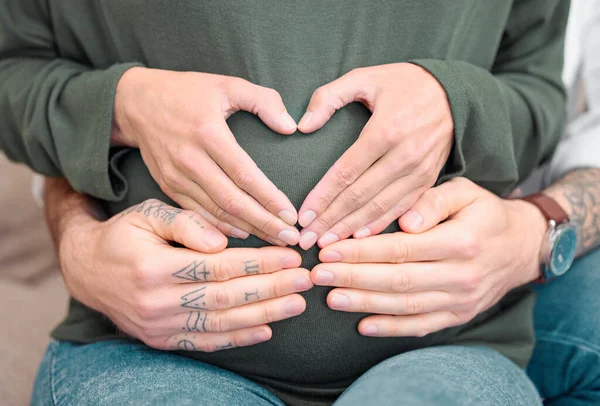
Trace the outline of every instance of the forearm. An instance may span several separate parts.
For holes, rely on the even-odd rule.
[[[69,184],[64,178],[46,178],[44,192],[44,206],[46,221],[55,245],[56,249],[58,249],[65,233],[78,225],[88,224],[91,222],[100,221],[105,218],[101,208],[89,197],[75,192]]]
[[[566,212],[576,227],[578,240],[577,245],[577,255],[580,256],[596,248],[600,247],[600,169],[594,168],[573,170],[543,191],[544,193],[556,200]]]

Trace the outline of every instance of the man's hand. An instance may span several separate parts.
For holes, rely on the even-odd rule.
[[[457,178],[427,191],[411,209],[399,220],[401,228],[415,234],[399,233],[374,236],[359,240],[346,240],[330,245],[321,251],[320,256],[323,263],[315,267],[311,275],[315,284],[339,287],[330,292],[327,299],[328,305],[334,310],[378,314],[362,319],[358,328],[361,334],[369,336],[422,336],[443,329],[464,324],[499,301],[509,290],[537,279],[540,273],[540,250],[548,223],[535,206],[520,200],[504,200],[463,178]]]
[[[421,67],[408,63],[398,63],[354,70],[331,83],[316,90],[298,127],[301,132],[310,133],[322,127],[337,110],[352,102],[362,102],[373,114],[358,139],[332,167],[307,197],[299,211],[299,224],[305,228],[301,231],[300,246],[306,250],[317,242],[322,247],[353,235],[356,239],[378,234],[410,208],[424,192],[434,184],[449,155],[453,142],[453,120],[445,91],[436,79]]]
[[[277,245],[298,244],[299,231],[293,226],[297,220],[296,210],[289,200],[262,172],[254,162],[238,144],[226,123],[226,119],[237,111],[242,110],[256,114],[271,129],[282,134],[293,134],[297,126],[287,112],[280,95],[274,90],[255,85],[243,79],[211,74],[189,72],[185,73],[133,67],[119,81],[115,98],[113,144],[140,148],[143,159],[153,177],[167,195],[186,209],[205,208],[202,212],[215,227],[224,222],[234,238],[248,238],[248,232]]]
[[[307,270],[299,268],[301,257],[290,248],[270,247],[255,249],[225,249],[226,238],[195,212],[176,209],[156,200],[149,200],[105,222],[99,222],[81,210],[81,201],[71,205],[69,213],[59,213],[63,218],[59,227],[52,227],[58,244],[60,263],[67,287],[73,297],[110,318],[120,329],[156,349],[175,350],[210,351],[252,345],[269,340],[272,333],[267,323],[289,318],[301,314],[306,308],[305,300],[295,292],[308,290],[313,286]],[[56,211],[65,203],[47,200],[50,224],[57,223]],[[166,241],[174,241],[188,248],[175,248]]]

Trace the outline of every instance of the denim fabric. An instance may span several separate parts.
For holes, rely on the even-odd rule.
[[[600,250],[596,250],[575,262],[571,270],[561,278],[546,285],[535,287],[538,297],[535,309],[535,326],[537,339],[534,354],[527,371],[545,400],[545,405],[558,406],[575,406],[600,405]]]
[[[34,389],[32,405],[207,405],[284,405],[277,397],[259,385],[228,371],[171,353],[153,350],[141,344],[121,341],[107,341],[86,345],[77,345],[53,340],[40,367]],[[449,346],[423,349],[393,357],[370,370],[349,388],[335,404],[341,406],[367,404],[385,405],[446,406],[458,405],[525,406],[540,404],[537,392],[522,370],[499,353],[486,348]]]

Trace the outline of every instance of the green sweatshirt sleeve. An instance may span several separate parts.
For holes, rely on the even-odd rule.
[[[563,0],[531,1],[521,0],[514,3],[494,64],[491,71],[462,61],[423,59],[410,61],[428,70],[445,88],[450,103],[454,121],[455,145],[439,181],[458,176],[465,176],[495,193],[506,194],[515,183],[526,176],[537,166],[551,155],[562,134],[565,116],[565,94],[561,80],[565,29],[569,10],[569,1]]]
[[[127,69],[138,64],[120,64],[101,70],[95,70],[84,64],[62,59],[54,40],[45,1],[32,0],[5,1],[0,7],[0,148],[12,160],[24,163],[36,171],[45,175],[66,177],[76,190],[107,200],[118,200],[124,191],[124,184],[118,176],[111,176],[109,170],[109,154],[114,94],[118,80]]]

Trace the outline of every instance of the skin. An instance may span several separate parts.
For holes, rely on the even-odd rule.
[[[448,157],[453,144],[453,120],[445,91],[436,79],[421,67],[408,63],[396,63],[357,69],[316,90],[298,127],[299,131],[310,133],[322,127],[337,110],[352,102],[362,102],[373,114],[357,140],[332,167],[308,195],[299,211],[299,224],[305,228],[301,231],[300,246],[305,250],[317,243],[323,247],[352,235],[357,238],[378,234],[407,211],[427,189],[433,185]]]
[[[310,274],[315,284],[335,287],[327,297],[328,307],[340,311],[374,313],[359,322],[358,330],[362,335],[383,337],[394,336],[423,336],[442,329],[466,323],[478,314],[495,304],[510,290],[536,280],[540,275],[540,250],[546,239],[547,221],[535,206],[522,200],[502,199],[463,178],[456,178],[425,193],[408,213],[398,220],[403,232],[338,242],[323,249],[319,257],[324,263],[317,265]],[[577,230],[578,236],[577,255],[582,255],[600,246],[600,169],[581,169],[570,173],[543,191],[555,199],[569,215]]]
[[[71,295],[86,305],[106,315],[119,329],[156,349],[167,350],[214,351],[257,344],[269,340],[272,334],[268,323],[289,318],[304,313],[306,301],[297,293],[313,287],[308,270],[300,268],[301,257],[290,248],[270,247],[255,249],[226,249],[227,238],[196,212],[174,208],[154,199],[148,200],[106,220],[89,199],[74,192],[63,179],[48,179],[45,194],[47,220],[56,245],[65,283]],[[187,248],[176,248],[170,245],[171,240]]]
[[[184,208],[193,210],[202,207],[201,213],[213,224],[233,237],[246,238],[251,233],[276,245],[297,244],[300,235],[294,225],[297,219],[296,210],[287,197],[271,182],[237,143],[225,120],[237,111],[244,110],[255,114],[274,131],[283,134],[293,134],[297,125],[287,112],[280,95],[275,90],[255,85],[240,78],[193,72],[176,72],[135,67],[127,71],[120,80],[116,90],[112,139],[113,145],[122,145],[138,148],[150,172],[165,193]]]
[[[250,233],[279,246],[300,244],[301,248],[308,249],[318,242],[321,247],[350,236],[363,237],[379,233],[400,216],[435,182],[450,152],[453,142],[453,122],[447,97],[440,83],[424,69],[409,63],[397,63],[357,69],[316,90],[299,125],[290,117],[277,91],[252,84],[240,78],[193,72],[175,72],[143,68],[131,68],[119,81],[116,92],[112,144],[139,148],[150,172],[163,191],[183,208],[195,210],[226,235],[246,239]],[[298,214],[286,196],[276,188],[236,142],[225,120],[240,109],[256,114],[268,127],[281,134],[292,134],[297,130],[308,134],[322,128],[337,110],[354,101],[362,102],[373,114],[357,141],[333,166],[307,197]],[[293,225],[298,221],[303,228],[301,235]]]

